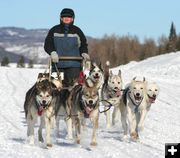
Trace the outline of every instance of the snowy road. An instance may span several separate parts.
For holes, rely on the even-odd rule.
[[[52,134],[54,146],[50,149],[44,149],[43,146],[36,141],[34,146],[30,146],[26,141],[26,128],[27,128],[24,117],[23,108],[24,99],[26,91],[33,85],[39,72],[43,72],[43,70],[37,69],[29,69],[7,68],[0,67],[0,112],[0,157],[13,158],[56,158],[60,157],[63,158],[82,158],[115,158],[119,157],[128,158],[164,158],[164,148],[165,143],[173,143],[180,142],[180,61],[180,52],[175,54],[173,53],[156,57],[140,62],[132,62],[121,67],[124,83],[128,82],[135,76],[145,76],[148,80],[157,82],[160,87],[160,94],[155,104],[153,104],[151,109],[146,118],[144,131],[140,134],[141,142],[136,143],[128,141],[122,141],[122,130],[120,122],[110,129],[108,131],[105,127],[105,118],[104,114],[100,114],[98,136],[98,147],[89,147],[91,135],[91,129],[89,128],[83,132],[81,146],[77,145],[73,142],[65,139],[66,130],[64,121],[60,122],[61,137],[57,139]],[[114,68],[115,73],[119,68]],[[37,135],[37,127],[36,129],[36,137]]]

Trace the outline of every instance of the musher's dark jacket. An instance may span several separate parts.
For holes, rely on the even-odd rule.
[[[57,25],[50,29],[47,36],[45,40],[44,48],[47,53],[50,54],[52,53],[50,52],[56,51],[59,56],[70,56],[74,57],[81,56],[82,53],[88,53],[87,42],[86,38],[81,29],[76,26],[72,24],[68,25],[68,30],[67,27],[62,23],[58,25]],[[78,61],[59,61],[57,65],[59,69],[60,68],[79,67],[81,67],[81,63]]]

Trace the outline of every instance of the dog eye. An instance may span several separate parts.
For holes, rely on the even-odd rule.
[[[48,95],[45,97],[49,97],[49,95]]]
[[[155,91],[158,91],[156,88]]]
[[[85,96],[88,97],[90,95],[86,94]]]
[[[112,82],[113,84],[115,83],[113,82]]]
[[[132,89],[136,89],[136,87],[135,87]]]
[[[150,88],[149,91],[152,91]]]
[[[40,94],[39,96],[42,98],[43,96]]]
[[[143,89],[141,86],[141,91]]]
[[[120,84],[120,82],[117,83]]]

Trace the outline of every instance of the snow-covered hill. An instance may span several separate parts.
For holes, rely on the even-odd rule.
[[[153,104],[151,109],[147,116],[145,123],[145,130],[140,134],[141,142],[133,143],[135,142],[126,142],[122,141],[122,131],[121,124],[117,123],[115,126],[108,130],[105,127],[105,118],[104,114],[100,114],[98,136],[98,147],[89,147],[91,132],[91,127],[84,131],[83,130],[81,147],[73,142],[65,139],[66,127],[64,121],[60,121],[61,137],[57,139],[53,135],[53,142],[54,146],[50,149],[45,149],[36,141],[34,147],[26,143],[26,128],[27,128],[24,117],[23,108],[23,104],[26,91],[33,85],[39,72],[43,72],[43,69],[30,69],[8,68],[0,67],[0,97],[1,95],[0,104],[0,157],[13,158],[56,158],[70,158],[74,157],[83,158],[115,158],[119,157],[128,158],[164,158],[164,149],[165,143],[173,143],[180,142],[180,97],[179,99],[180,91],[180,52],[173,53],[150,58],[140,62],[133,62],[113,69],[114,72],[117,72],[119,68],[121,69],[124,83],[128,82],[135,76],[143,77],[144,75],[148,81],[156,81],[160,87],[160,94],[155,104]],[[36,131],[36,137],[37,135],[37,128]]]
[[[44,41],[48,31],[48,29],[29,29],[14,27],[0,27],[0,47],[4,49],[4,51],[10,52],[15,54],[18,55],[22,55],[29,59],[35,60],[33,61],[36,63],[46,63],[48,55],[45,52],[43,47],[44,45]]]

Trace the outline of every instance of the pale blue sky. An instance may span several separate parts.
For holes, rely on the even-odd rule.
[[[28,29],[39,28],[46,28],[48,29],[55,25],[59,23],[59,14],[62,9],[66,7],[72,8],[75,12],[76,16],[75,21],[75,25],[79,26],[83,31],[86,35],[94,37],[101,37],[105,34],[110,35],[114,33],[115,34],[120,36],[129,34],[136,35],[141,39],[152,37],[157,40],[162,34],[168,36],[171,22],[174,21],[176,28],[178,34],[180,31],[180,0],[0,0],[0,27],[7,26],[12,26],[23,27]]]

